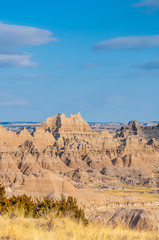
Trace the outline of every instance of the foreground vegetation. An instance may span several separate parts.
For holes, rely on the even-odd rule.
[[[83,223],[74,221],[68,217],[58,217],[52,214],[50,214],[44,217],[36,219],[27,217],[27,218],[20,214],[12,217],[7,214],[0,217],[0,239],[3,240],[155,240],[159,239],[159,233],[155,232],[141,232],[125,229],[119,228],[115,229],[109,228],[91,223],[86,226]]]
[[[69,196],[67,200],[63,199],[60,201],[52,201],[46,198],[42,201],[33,201],[25,195],[18,197],[13,196],[7,200],[5,193],[5,188],[0,184],[0,240],[69,240],[159,240],[159,232],[143,232],[135,231],[128,229],[117,228],[115,229],[107,227],[93,223],[88,223],[87,219],[85,218],[84,211],[80,209],[77,205],[76,200]]]
[[[21,196],[16,197],[16,196],[9,198],[6,197],[5,187],[0,184],[0,214],[3,215],[7,213],[8,213],[14,216],[16,210],[17,210],[23,213],[25,217],[39,218],[44,216],[52,212],[58,216],[69,216],[78,222],[81,221],[84,225],[88,225],[88,221],[85,217],[85,215],[84,211],[77,206],[77,201],[71,197],[68,197],[67,201],[65,198],[64,198],[58,201],[50,200],[50,199],[46,197],[43,201],[39,201],[38,199],[35,201],[32,200],[31,197],[26,196],[25,194]]]

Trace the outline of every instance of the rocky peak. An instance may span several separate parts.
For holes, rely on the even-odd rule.
[[[62,113],[60,114],[56,114],[58,115],[48,118],[44,123],[43,121],[42,128],[45,130],[47,130],[53,133],[55,132],[62,133],[68,133],[72,132],[79,133],[84,132],[82,133],[88,132],[92,132],[92,130],[89,126],[88,123],[81,118],[81,114],[79,113],[73,115],[72,113],[70,116],[71,117],[66,117],[66,115]]]
[[[30,134],[26,128],[24,127],[16,134],[19,135],[30,135]]]
[[[128,128],[134,131],[136,131],[141,128],[140,123],[139,125],[138,121],[134,120],[135,121],[129,121],[128,126]]]

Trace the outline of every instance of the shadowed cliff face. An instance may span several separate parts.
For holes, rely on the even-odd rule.
[[[18,133],[9,132],[2,126],[0,126],[0,180],[6,187],[8,195],[16,195],[25,193],[35,198],[41,198],[46,195],[52,198],[61,198],[61,196],[66,196],[71,195],[77,198],[79,202],[86,210],[88,215],[94,214],[101,208],[105,211],[107,207],[114,214],[111,207],[112,205],[115,212],[120,207],[126,208],[129,201],[130,206],[139,209],[147,205],[151,209],[151,204],[137,198],[118,198],[102,192],[105,190],[117,190],[132,186],[159,187],[159,126],[155,127],[141,127],[137,121],[132,121],[124,128],[112,135],[107,131],[103,131],[99,133],[92,130],[89,126],[81,117],[80,113],[67,117],[63,114],[59,114],[46,120],[41,127],[37,127],[31,135],[25,128]],[[110,214],[113,218],[109,223],[118,221],[119,218]],[[142,226],[141,217],[135,226]],[[126,209],[121,214],[128,214]],[[135,211],[129,211],[129,216]]]
[[[121,129],[122,130],[118,132],[120,133],[118,133],[120,137],[128,136],[133,135],[137,135],[143,138],[149,139],[154,138],[159,141],[159,124],[156,126],[140,126],[140,124],[136,121],[130,121],[127,126]]]

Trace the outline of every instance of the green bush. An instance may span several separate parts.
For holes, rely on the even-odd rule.
[[[38,201],[40,200],[33,201],[31,198],[24,194],[24,195],[16,197],[17,196],[12,196],[11,198],[7,198],[5,194],[5,187],[0,184],[0,215],[4,214],[8,212],[14,212],[15,209],[19,209],[19,210],[24,212],[25,217],[31,216],[34,218],[38,218],[42,217],[52,211],[53,211],[59,216],[69,216],[72,218],[76,219],[78,222],[81,221],[86,225],[88,224],[88,220],[85,218],[85,214],[83,210],[78,207],[76,199],[73,198],[69,196],[67,200],[64,198],[58,201],[50,200],[50,199],[46,197],[43,201]]]

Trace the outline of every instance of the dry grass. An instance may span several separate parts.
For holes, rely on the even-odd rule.
[[[157,190],[159,191],[159,188],[154,188],[138,187],[128,187],[127,189],[123,190],[104,190],[103,193],[106,193],[113,196],[123,197],[126,196],[135,196],[140,197],[146,200],[155,201],[159,201],[159,194],[154,191],[158,191]]]
[[[107,228],[106,227],[97,225],[92,223],[87,226],[85,226],[80,223],[79,224],[72,220],[68,218],[57,218],[52,215],[39,219],[25,218],[21,215],[12,218],[6,215],[4,216],[0,216],[0,239],[3,240],[155,240],[159,239],[159,232],[142,232],[134,231],[126,229],[118,228],[117,229]]]

